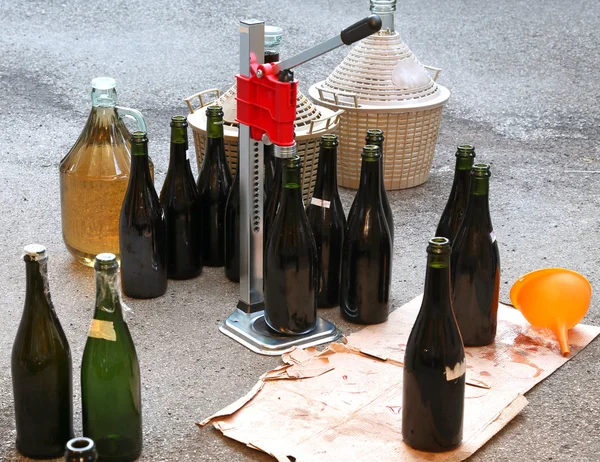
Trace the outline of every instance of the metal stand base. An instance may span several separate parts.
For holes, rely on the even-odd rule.
[[[308,347],[326,343],[336,340],[341,334],[334,324],[317,316],[317,323],[315,329],[307,334],[295,336],[287,336],[276,333],[265,324],[264,311],[247,314],[237,308],[221,325],[218,330],[253,351],[263,355],[276,356],[290,351],[295,347]]]

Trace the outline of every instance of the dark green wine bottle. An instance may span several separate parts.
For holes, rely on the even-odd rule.
[[[381,156],[379,146],[368,145],[363,148],[360,182],[348,220],[345,235],[342,257],[341,296],[341,312],[351,322],[369,324],[381,323],[387,320],[389,313],[389,297],[391,278],[392,241],[381,201]]]
[[[448,201],[441,216],[436,232],[436,236],[448,238],[452,244],[455,238],[463,218],[468,202],[470,191],[471,177],[470,172],[474,163],[475,151],[473,146],[467,144],[458,146],[455,156],[456,156],[455,174]]]
[[[436,237],[430,240],[427,250],[428,255],[424,294],[420,310],[408,339],[405,352],[403,379],[402,432],[404,441],[416,450],[434,452],[447,451],[457,446],[462,440],[465,391],[465,379],[466,365],[464,348],[452,307],[450,280],[450,265],[451,247],[448,239]]]
[[[489,164],[475,164],[471,171],[471,191],[467,207],[453,246],[452,257],[452,274],[453,304],[457,321],[465,346],[482,346],[492,343],[496,335],[500,280],[500,260],[498,246],[493,228],[489,210],[489,179],[491,175]]]
[[[394,223],[393,216],[384,182],[384,158],[383,160],[384,149],[383,145],[384,141],[384,134],[382,130],[378,129],[368,129],[365,139],[367,145],[375,145],[379,147],[383,159],[380,162],[381,190],[381,199],[382,205],[390,233],[390,236],[392,240],[392,247],[393,249],[394,235]]]
[[[94,441],[88,438],[82,437],[77,437],[67,442],[64,460],[66,462],[96,462],[98,459],[98,455]]]
[[[238,154],[238,166],[227,199],[225,210],[225,254],[224,258],[225,274],[227,278],[233,282],[239,282],[240,278],[240,186],[239,151]]]
[[[69,345],[54,308],[49,292],[47,272],[47,254],[44,246],[33,244],[25,247],[26,277],[26,292],[24,309],[12,350],[11,367],[17,437],[16,446],[19,452],[26,457],[37,459],[49,459],[62,455],[67,441],[73,437],[72,378],[72,363]]]
[[[337,185],[337,153],[338,139],[336,135],[327,134],[320,137],[319,161],[315,186],[311,200],[306,209],[308,219],[316,244],[318,259],[318,271],[319,277],[317,289],[317,307],[322,308],[338,307],[340,303],[340,285],[342,252],[346,222],[343,207],[339,195]]]
[[[167,227],[163,209],[151,178],[148,163],[148,140],[144,132],[134,132],[131,138],[131,174],[120,215],[120,252],[123,292],[129,297],[142,299],[153,298],[163,295],[167,288]]]
[[[100,459],[118,462],[128,462],[137,459],[142,449],[142,419],[140,373],[138,359],[131,335],[123,316],[123,306],[119,289],[118,264],[114,254],[103,253],[98,255],[95,260],[96,300],[95,310],[84,351],[81,369],[83,432],[85,436],[95,441]]]
[[[200,214],[197,188],[187,156],[188,144],[188,124],[184,116],[172,116],[171,123],[171,139],[169,168],[160,195],[160,200],[165,213],[167,232],[167,277],[173,279],[189,279],[200,275],[202,271],[202,259],[200,231]]]
[[[201,215],[201,231],[202,253],[204,265],[217,267],[224,266],[225,237],[224,232],[225,208],[232,181],[231,175],[225,154],[225,149],[223,129],[223,110],[221,106],[209,106],[206,111],[207,119],[207,136],[205,153],[197,184],[198,186]]]
[[[274,180],[272,189],[265,202],[264,209],[264,220],[263,235],[264,249],[266,250],[272,228],[281,200],[282,186],[283,164],[284,160],[275,156],[275,161]]]
[[[275,331],[285,334],[301,334],[311,332],[316,327],[316,292],[318,273],[318,263],[316,246],[304,208],[300,175],[300,158],[296,156],[284,161],[282,183],[281,203],[273,224],[266,252],[264,292],[265,306],[265,321]]]

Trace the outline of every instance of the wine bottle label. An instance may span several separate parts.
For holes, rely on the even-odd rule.
[[[328,201],[321,199],[313,197],[311,199],[311,204],[317,206],[324,208],[330,208],[330,201]]]
[[[92,319],[88,335],[90,337],[112,341],[117,341],[116,334],[114,329],[113,322],[95,319]]]
[[[466,373],[466,362],[464,358],[462,361],[455,364],[453,368],[446,366],[445,370],[446,380],[451,381],[459,378]]]

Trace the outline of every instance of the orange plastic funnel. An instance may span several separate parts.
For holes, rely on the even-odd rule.
[[[570,351],[568,340],[568,330],[576,326],[583,318],[588,310],[592,293],[591,285],[585,277],[576,272],[561,268],[546,268],[529,273],[519,278],[512,287],[510,293],[510,298],[513,304],[533,326],[551,329],[557,336],[563,356],[569,355]]]

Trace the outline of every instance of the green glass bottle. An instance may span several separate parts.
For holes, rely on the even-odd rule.
[[[160,201],[164,210],[166,221],[167,235],[166,244],[168,257],[167,262],[167,277],[173,279],[189,279],[200,275],[202,271],[202,262],[200,228],[200,215],[197,188],[187,155],[188,145],[188,124],[184,116],[178,115],[171,118],[171,132],[170,161],[167,173],[160,195]]]
[[[120,252],[122,275],[123,291],[128,297],[145,299],[158,297],[164,294],[167,288],[167,227],[164,212],[150,175],[148,160],[148,140],[145,132],[135,132],[131,138],[132,154],[131,175],[121,210],[119,235],[120,239]]]
[[[365,139],[367,145],[375,145],[379,147],[383,159],[380,162],[381,190],[380,194],[381,196],[381,201],[384,212],[389,229],[393,248],[394,236],[394,226],[393,215],[384,183],[384,161],[383,157],[384,153],[384,134],[382,130],[378,129],[368,129]]]
[[[475,150],[473,146],[465,144],[458,146],[455,156],[456,156],[455,174],[449,198],[440,219],[436,232],[436,236],[448,238],[452,244],[455,238],[463,218],[468,202],[470,191],[471,177],[470,172],[475,160]]]
[[[380,147],[373,145],[366,145],[363,149],[359,188],[349,215],[346,229],[342,257],[341,292],[341,312],[349,321],[366,324],[374,324],[386,321],[389,314],[389,296],[391,280],[392,241],[381,201],[381,160]]]
[[[224,232],[225,208],[232,180],[225,153],[223,126],[223,110],[221,106],[209,106],[206,111],[207,119],[207,133],[206,148],[202,165],[197,183],[198,187],[201,219],[201,243],[204,265],[218,267],[224,266],[224,259],[225,239]]]
[[[306,210],[309,223],[311,227],[317,248],[319,271],[319,276],[317,292],[317,307],[322,308],[338,307],[340,303],[340,283],[342,252],[346,222],[343,207],[339,195],[337,185],[337,155],[338,139],[336,135],[328,134],[320,136],[319,162],[316,181],[313,194]]]
[[[33,244],[25,247],[26,279],[26,294],[23,314],[12,349],[11,368],[17,437],[16,446],[19,452],[25,456],[36,459],[49,459],[62,455],[67,441],[73,437],[72,380],[72,363],[69,345],[54,308],[49,292],[47,272],[47,254],[44,246]]]
[[[93,440],[83,437],[76,437],[67,442],[65,453],[64,462],[96,462],[98,459],[98,454]]]
[[[448,239],[437,237],[430,240],[427,249],[428,257],[424,293],[420,310],[408,339],[405,352],[403,379],[402,432],[404,441],[416,450],[435,452],[447,451],[457,446],[462,441],[465,391],[465,379],[466,365],[464,348],[452,307],[450,280],[450,267],[451,247]]]
[[[310,332],[315,328],[317,319],[316,290],[318,278],[318,263],[316,245],[303,205],[300,173],[301,165],[299,156],[284,160],[283,169],[281,203],[273,224],[265,255],[264,279],[265,322],[274,330],[283,334],[302,334]]]
[[[96,297],[95,310],[84,351],[81,369],[83,432],[85,436],[95,441],[100,460],[119,462],[126,462],[136,460],[142,451],[142,421],[140,371],[136,351],[127,325],[123,317],[123,307],[119,285],[119,267],[114,254],[104,253],[97,255],[95,263]]]
[[[452,257],[452,274],[453,304],[457,321],[465,346],[482,346],[492,343],[496,335],[500,280],[500,260],[498,246],[493,228],[489,210],[489,179],[491,175],[489,164],[475,164],[471,171],[471,189],[467,207],[453,246]]]

